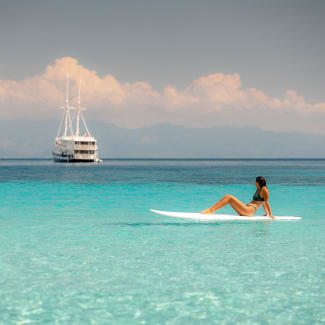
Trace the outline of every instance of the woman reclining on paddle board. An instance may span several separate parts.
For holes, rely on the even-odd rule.
[[[259,207],[263,205],[265,211],[265,215],[267,215],[273,219],[269,202],[269,192],[266,186],[266,181],[264,177],[260,176],[256,178],[256,186],[257,190],[253,196],[253,200],[248,204],[246,205],[239,200],[235,197],[231,195],[226,195],[219,201],[209,208],[200,212],[204,214],[213,214],[215,211],[220,209],[229,204],[239,215],[244,216],[253,216]]]

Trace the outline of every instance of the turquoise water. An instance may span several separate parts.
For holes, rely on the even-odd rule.
[[[245,324],[322,324],[325,320],[325,160],[109,160],[97,165],[68,165],[36,160],[0,160],[0,258],[0,324],[230,324],[238,322]],[[303,219],[297,222],[227,222],[205,223],[179,220],[152,214],[150,208],[181,211],[201,211],[225,194],[232,194],[247,203],[255,191],[254,179],[259,175],[267,176],[272,210],[274,215],[301,215]],[[230,207],[221,212],[231,213]]]

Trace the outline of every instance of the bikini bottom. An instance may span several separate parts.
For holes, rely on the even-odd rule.
[[[256,213],[257,207],[254,205],[249,203],[249,204],[246,205],[248,206],[252,206],[255,210]]]

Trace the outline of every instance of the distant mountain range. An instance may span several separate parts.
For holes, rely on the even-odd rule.
[[[297,133],[278,133],[251,127],[235,127],[229,126],[202,128],[192,128],[169,124],[161,124],[135,129],[122,128],[115,125],[97,121],[89,121],[88,125],[92,134],[98,141],[100,157],[105,158],[325,158],[325,136]],[[50,158],[52,145],[59,125],[59,120],[48,120],[38,121],[22,119],[15,120],[0,120],[0,158]]]

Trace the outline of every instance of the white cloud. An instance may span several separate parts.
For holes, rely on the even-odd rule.
[[[79,80],[82,79],[82,98],[88,108],[87,116],[130,127],[142,126],[166,121],[185,125],[202,127],[222,124],[243,125],[255,125],[274,130],[304,130],[310,132],[319,132],[320,126],[315,127],[315,120],[320,121],[315,117],[325,113],[325,102],[315,103],[309,103],[300,95],[293,90],[286,91],[283,98],[274,98],[269,96],[264,92],[255,88],[243,89],[239,74],[229,75],[218,73],[200,77],[182,90],[177,90],[173,85],[167,85],[162,92],[154,90],[151,85],[143,81],[121,84],[114,76],[110,75],[99,77],[96,71],[87,69],[78,63],[76,59],[69,57],[65,57],[55,61],[54,65],[49,65],[43,74],[34,76],[20,81],[0,80],[0,118],[9,118],[25,117],[34,118],[59,118],[60,113],[56,108],[64,103],[66,74],[70,75],[71,95],[76,99]]]

